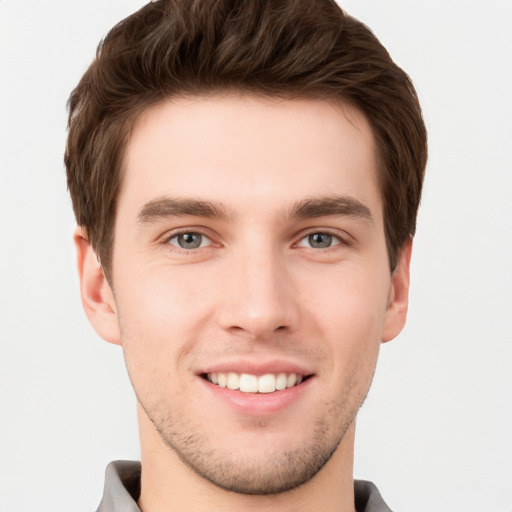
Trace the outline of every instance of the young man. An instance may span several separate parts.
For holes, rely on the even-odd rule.
[[[75,236],[84,309],[100,337],[122,346],[130,378],[137,396],[142,463],[117,462],[109,466],[100,511],[226,510],[389,511],[373,484],[352,480],[355,416],[369,389],[381,343],[393,339],[404,326],[407,310],[411,246],[426,160],[426,132],[412,83],[365,26],[346,15],[332,1],[260,0],[158,0],[116,25],[100,46],[97,57],[71,96],[66,166],[78,228]]]

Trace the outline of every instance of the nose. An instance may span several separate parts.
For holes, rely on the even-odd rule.
[[[253,251],[248,251],[233,257],[229,263],[229,271],[223,285],[222,294],[224,298],[218,311],[218,316],[221,327],[235,334],[245,336],[252,339],[263,340],[271,336],[277,331],[286,331],[291,332],[296,329],[299,317],[296,288],[292,276],[291,270],[287,267],[285,259],[270,248]]]

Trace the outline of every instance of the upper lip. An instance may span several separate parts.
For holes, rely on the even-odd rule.
[[[315,372],[306,365],[299,363],[282,359],[274,359],[263,361],[257,361],[253,359],[232,359],[230,360],[225,360],[205,366],[197,373],[200,375],[210,373],[230,372],[251,374],[256,375],[286,373],[288,374],[293,373],[300,374],[304,376],[313,374]]]

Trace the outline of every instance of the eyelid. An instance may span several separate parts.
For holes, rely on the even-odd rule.
[[[340,245],[348,246],[353,243],[353,238],[349,234],[344,231],[340,233],[340,230],[331,228],[311,228],[313,229],[308,229],[300,233],[297,238],[293,245],[295,247],[304,247],[313,249],[317,251],[322,250],[327,250],[331,249]],[[308,247],[304,245],[299,245],[302,241],[306,239],[310,236],[316,234],[326,234],[332,237],[338,241],[329,247],[321,249],[317,248]]]
[[[159,238],[159,241],[165,245],[170,245],[175,249],[190,253],[199,249],[206,249],[212,246],[217,245],[221,245],[214,241],[214,236],[212,235],[210,230],[203,228],[195,226],[185,226],[187,227],[177,228],[168,231]],[[195,249],[185,249],[170,243],[171,239],[172,239],[184,234],[196,234],[205,238],[210,242],[205,246],[199,247]]]
[[[202,249],[208,247],[212,244],[212,240],[207,236],[201,233],[197,232],[190,231],[188,232],[180,233],[176,233],[171,236],[167,239],[167,243],[178,249],[189,251],[193,251],[198,249]],[[173,239],[177,239],[180,235],[191,234],[197,235],[201,237],[201,242],[198,247],[188,248],[180,247],[178,243],[175,244],[171,242]]]

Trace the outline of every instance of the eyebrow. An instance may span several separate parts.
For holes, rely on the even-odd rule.
[[[164,197],[149,201],[143,206],[137,217],[138,223],[150,223],[162,218],[182,216],[193,216],[225,220],[231,217],[223,204],[208,201],[192,199],[180,199]],[[373,223],[373,219],[370,209],[360,201],[350,196],[341,196],[339,197],[325,197],[305,199],[297,202],[290,208],[285,218],[300,220],[325,216],[347,216],[367,220]]]
[[[137,217],[138,222],[143,223],[149,223],[166,217],[187,216],[194,216],[210,218],[228,219],[228,214],[226,208],[221,204],[207,201],[190,199],[177,199],[164,197],[166,198],[160,198],[150,201],[143,206]]]
[[[373,218],[370,209],[360,201],[350,196],[340,196],[338,197],[328,197],[314,198],[302,200],[294,204],[290,210],[289,217],[297,219],[305,219],[326,216],[345,216],[363,219],[373,223]]]

